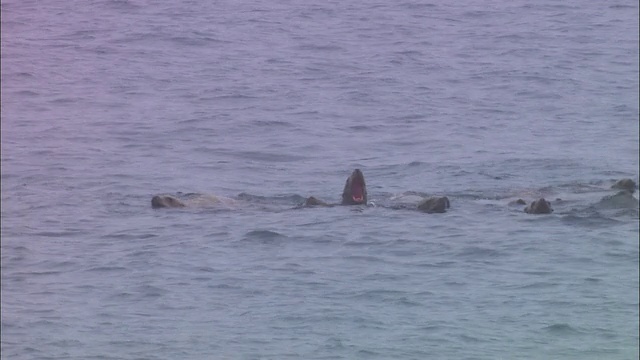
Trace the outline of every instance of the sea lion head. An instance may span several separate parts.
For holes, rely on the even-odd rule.
[[[426,213],[442,213],[446,212],[446,209],[450,207],[450,203],[449,199],[445,196],[446,197],[433,197],[426,199],[422,201],[417,205],[418,209]]]
[[[363,173],[360,169],[355,169],[352,173],[347,179],[343,192],[342,197],[342,205],[358,205],[367,203],[367,192],[365,180]]]
[[[551,203],[545,199],[544,198],[540,198],[539,200],[534,201],[528,206],[524,209],[525,212],[531,214],[549,214],[553,212],[553,210],[551,207]]]
[[[628,178],[626,178],[618,181],[613,185],[612,186],[613,189],[618,189],[625,190],[631,193],[634,193],[636,188],[636,183],[632,180]]]

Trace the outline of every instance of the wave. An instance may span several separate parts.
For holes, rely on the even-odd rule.
[[[604,216],[597,212],[586,211],[581,214],[579,210],[574,213],[562,216],[561,219],[564,223],[577,226],[591,228],[598,228],[606,226],[612,226],[617,225],[621,223],[621,221],[611,217]]]

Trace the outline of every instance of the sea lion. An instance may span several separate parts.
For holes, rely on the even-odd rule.
[[[365,179],[361,169],[355,169],[347,179],[342,194],[342,205],[367,205],[367,192]],[[334,206],[312,196],[305,200],[303,206],[307,207],[320,206]]]
[[[636,183],[632,180],[628,178],[626,178],[618,181],[614,184],[612,186],[613,189],[617,189],[624,190],[628,191],[633,194],[635,191],[636,187]]]
[[[617,193],[613,195],[609,195],[604,197],[596,204],[595,203],[596,208],[605,209],[638,209],[639,205],[639,200],[633,196],[633,194],[627,190],[622,190]]]
[[[174,197],[166,195],[157,195],[152,197],[151,204],[152,208],[163,208],[167,207],[176,208],[185,207],[186,205],[181,201]]]
[[[342,196],[342,205],[358,205],[367,203],[367,192],[366,185],[363,173],[360,169],[355,169],[352,173],[347,179],[345,185]]]
[[[234,208],[240,203],[237,200],[230,198],[218,196],[210,194],[191,193],[187,194],[178,193],[179,197],[168,195],[154,195],[151,201],[152,208],[176,208],[189,207],[200,208],[219,207]]]
[[[524,212],[531,214],[549,214],[553,212],[553,210],[551,207],[551,203],[545,199],[544,198],[540,198],[539,200],[534,201],[528,206],[524,209]]]
[[[325,202],[318,199],[312,196],[305,200],[304,206],[332,206]]]
[[[446,196],[444,197],[432,197],[424,200],[419,203],[417,207],[420,211],[427,213],[443,213],[447,211],[445,210],[451,206],[449,200]]]

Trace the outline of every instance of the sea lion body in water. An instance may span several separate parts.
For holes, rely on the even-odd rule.
[[[168,195],[157,195],[152,197],[151,204],[152,208],[178,208],[187,206],[183,202],[176,198]]]
[[[222,205],[223,206],[233,207],[237,204],[236,200],[230,198],[220,197],[208,194],[187,194],[184,198],[179,198],[169,195],[154,195],[151,201],[152,208],[172,208],[195,207],[203,208]]]
[[[361,169],[355,169],[347,179],[342,194],[342,205],[366,205],[368,199],[365,179]],[[312,196],[305,200],[303,206],[307,207],[320,206],[334,206]]]
[[[420,202],[417,207],[420,211],[427,213],[445,213],[450,206],[449,198],[445,197],[434,197],[428,198]]]
[[[157,195],[152,198],[151,202],[152,208],[171,208],[194,207],[205,207],[220,204],[231,206],[235,205],[236,201],[232,199],[208,195],[196,194],[190,198],[180,199],[170,195]],[[366,205],[368,199],[365,179],[361,169],[355,169],[347,179],[342,194],[342,205]],[[302,206],[308,207],[319,206],[334,206],[312,196],[307,198]]]
[[[393,201],[389,208],[396,209],[401,209],[418,210],[425,213],[444,213],[450,206],[450,200],[445,196],[441,197],[431,196],[433,197],[428,197],[412,192],[408,192],[394,196],[389,200]]]
[[[612,186],[613,189],[616,189],[625,190],[633,194],[634,193],[636,188],[636,184],[633,180],[626,178],[618,181],[614,184]]]
[[[539,200],[534,201],[528,206],[524,209],[524,212],[531,214],[549,214],[553,212],[553,210],[551,207],[551,203],[545,199],[544,198],[540,198]]]
[[[315,206],[331,206],[331,205],[327,203],[312,196],[308,198],[307,198],[304,203],[304,206],[310,207]]]
[[[629,209],[631,214],[635,211],[636,215],[639,208],[639,203],[638,198],[634,195],[637,185],[633,180],[627,178],[616,181],[610,188],[620,190],[615,194],[604,196],[598,202],[587,205],[585,211],[596,211],[623,210],[622,214]],[[555,212],[551,206],[551,202],[544,198],[540,198],[524,208],[524,212],[531,214],[549,214]],[[560,214],[566,213],[568,204],[581,204],[584,200],[577,199],[573,194],[564,194],[569,196],[569,200],[564,197],[555,199],[553,204],[559,206]],[[578,185],[579,194],[585,193],[598,192],[603,190],[601,186],[582,185]],[[509,205],[518,205],[524,203],[521,199],[509,203]],[[582,211],[578,208],[569,209],[571,214]],[[588,191],[584,191],[585,186]]]
[[[613,195],[609,195],[602,198],[595,206],[596,208],[603,209],[639,209],[639,200],[634,197],[632,193],[626,190],[622,190],[617,193]]]

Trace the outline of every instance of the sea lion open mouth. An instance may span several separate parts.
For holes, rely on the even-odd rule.
[[[363,186],[361,182],[356,180],[352,183],[351,187],[351,191],[352,199],[355,202],[359,202],[359,203],[363,202],[364,198],[363,190]]]

